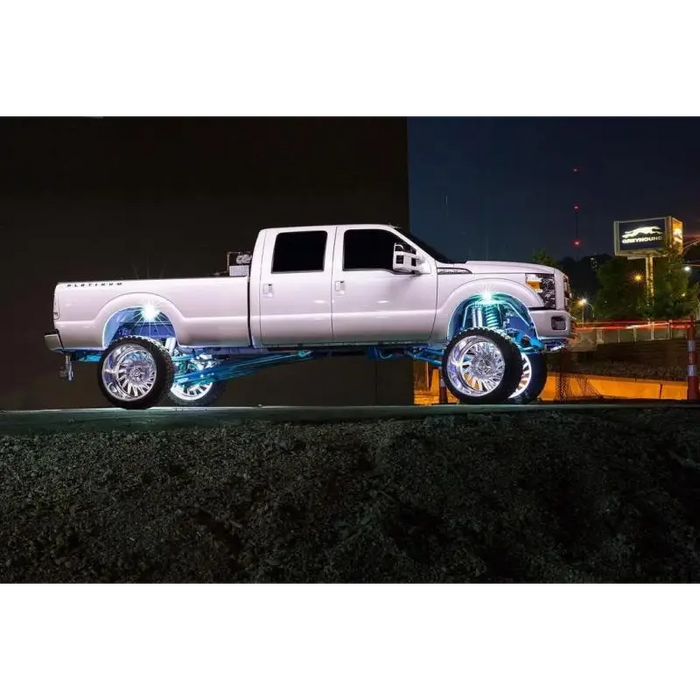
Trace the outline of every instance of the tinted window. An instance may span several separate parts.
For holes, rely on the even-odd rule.
[[[416,252],[403,241],[390,232],[382,229],[357,229],[346,231],[344,235],[344,255],[343,270],[383,269],[393,271],[393,258],[394,246],[397,242],[412,252]]]
[[[272,273],[323,271],[327,236],[327,231],[300,231],[280,233],[276,236],[275,247],[273,255],[272,268]]]

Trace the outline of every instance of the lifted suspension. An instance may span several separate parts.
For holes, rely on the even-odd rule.
[[[251,374],[265,366],[287,364],[314,359],[314,353],[310,351],[299,351],[295,353],[280,354],[228,361],[209,368],[185,373],[176,373],[173,381],[174,385],[183,385],[221,381],[244,376]],[[190,360],[193,358],[186,356],[172,358],[178,360]]]
[[[334,355],[364,355],[375,361],[385,361],[406,357],[441,368],[445,347],[441,345],[423,346],[387,346],[320,348],[304,350],[270,350],[262,348],[182,348],[178,353],[175,337],[166,337],[161,340],[168,351],[175,366],[174,385],[183,386],[222,381],[252,374],[265,367],[311,360]],[[487,327],[501,330],[515,342],[523,353],[530,354],[550,349],[550,341],[544,343],[538,339],[531,323],[523,311],[512,305],[495,298],[487,300],[474,298],[462,309],[457,317],[458,326],[452,326],[452,333],[458,333],[470,327]],[[79,350],[68,353],[60,376],[69,381],[73,379],[72,361],[87,362],[99,362],[103,353],[93,350]],[[186,371],[182,363],[195,362],[206,364],[217,362],[217,356],[223,360],[212,366]]]

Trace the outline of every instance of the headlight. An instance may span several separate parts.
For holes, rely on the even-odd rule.
[[[526,277],[526,282],[540,297],[545,308],[556,309],[556,287],[554,274],[528,274]]]

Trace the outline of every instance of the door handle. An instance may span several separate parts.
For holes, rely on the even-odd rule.
[[[344,293],[345,291],[345,282],[343,281],[336,281],[335,284],[335,291],[340,293]]]
[[[264,283],[262,289],[262,291],[263,295],[272,296],[273,292],[273,285],[270,283]]]

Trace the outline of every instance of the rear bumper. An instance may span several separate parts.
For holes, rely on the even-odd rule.
[[[567,342],[573,339],[575,332],[575,323],[573,318],[568,312],[561,310],[542,309],[540,310],[531,310],[530,313],[532,319],[539,339],[543,341],[548,340],[558,340]]]
[[[64,348],[61,340],[59,330],[54,329],[49,332],[44,334],[44,341],[46,346],[50,351],[55,352],[63,352]]]

